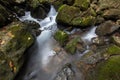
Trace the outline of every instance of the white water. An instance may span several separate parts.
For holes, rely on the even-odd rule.
[[[26,12],[24,17],[18,18],[22,21],[29,20],[34,21],[40,24],[41,27],[38,29],[42,30],[41,34],[37,37],[37,42],[36,40],[37,46],[37,47],[29,52],[30,53],[32,54],[32,58],[30,59],[28,64],[27,66],[27,70],[25,74],[23,79],[21,80],[53,80],[53,78],[56,74],[58,69],[59,68],[63,65],[69,62],[73,59],[73,56],[69,56],[66,54],[62,54],[56,55],[56,52],[52,49],[57,46],[56,45],[56,44],[52,36],[57,29],[57,25],[55,21],[57,13],[54,8],[52,5],[50,11],[45,19],[38,20],[32,17],[31,18],[30,12]],[[93,27],[92,29],[82,36],[83,41],[84,40],[86,40],[90,41],[91,39],[92,38],[96,36],[95,33],[95,31],[96,27]]]
[[[97,37],[96,33],[95,35],[96,26],[94,27],[93,27],[88,31],[84,34],[83,34],[81,38],[86,41],[89,41],[90,42],[92,38]]]

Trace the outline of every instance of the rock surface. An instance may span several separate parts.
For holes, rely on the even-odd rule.
[[[0,80],[13,80],[13,79],[21,67],[24,61],[24,51],[32,45],[34,41],[34,39],[29,30],[28,31],[28,26],[20,22],[14,22],[9,25],[5,27],[0,29],[0,77],[1,75]]]

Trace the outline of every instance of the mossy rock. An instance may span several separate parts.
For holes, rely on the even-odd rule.
[[[87,10],[90,4],[90,0],[75,0],[74,6],[78,7],[82,10]]]
[[[108,60],[98,63],[94,69],[89,70],[88,77],[87,75],[86,80],[120,80],[120,74],[119,76],[120,70],[120,56],[118,55],[119,56],[115,55],[117,56],[113,56],[108,59]]]
[[[107,49],[105,53],[106,53],[106,54],[111,56],[112,55],[120,55],[120,47],[115,45],[110,45]]]
[[[79,38],[75,38],[71,40],[66,44],[65,48],[67,52],[71,54],[75,54],[77,45],[79,41]]]
[[[59,30],[55,33],[54,37],[60,44],[60,45],[64,46],[66,43],[68,39],[69,38],[67,33],[63,31]]]
[[[71,20],[76,16],[80,14],[80,12],[79,8],[78,8],[71,6],[65,5],[63,5],[59,8],[58,13],[56,20],[58,23],[66,24],[71,25]]]
[[[14,22],[9,25],[5,27],[3,28],[5,29],[0,29],[0,59],[1,57],[0,62],[0,76],[3,76],[1,77],[0,78],[0,80],[13,80],[13,79],[16,75],[21,67],[24,61],[24,57],[25,53],[24,55],[25,50],[31,46],[33,44],[34,40],[33,35],[32,35],[30,30],[28,26],[25,24],[21,22]]]
[[[86,16],[88,17],[77,17],[73,19],[71,23],[75,26],[82,26],[82,27],[94,25],[95,23],[95,17],[91,16]]]
[[[28,0],[27,3],[29,5],[31,6],[29,7],[35,8],[39,6],[40,5],[46,3],[44,4],[49,3],[49,0]]]

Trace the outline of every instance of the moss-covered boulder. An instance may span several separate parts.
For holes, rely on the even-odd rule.
[[[57,23],[69,25],[76,26],[82,26],[80,27],[90,26],[94,24],[95,24],[95,18],[96,14],[94,10],[90,8],[87,10],[83,12],[81,12],[79,8],[72,6],[64,5],[60,7],[58,11],[58,14],[56,19]]]
[[[95,66],[93,70],[92,68],[89,72],[88,77],[86,77],[86,80],[120,80],[120,74],[119,76],[120,70],[120,66],[119,68],[120,64],[120,56],[119,55],[117,56],[113,56],[111,57],[107,60],[97,64],[96,67]]]
[[[88,8],[90,5],[90,0],[75,0],[74,5],[74,6],[78,7],[82,10],[84,10],[88,9]]]
[[[60,45],[64,46],[68,40],[68,38],[69,38],[67,33],[63,31],[59,30],[55,33],[54,37],[60,44]]]
[[[77,52],[75,51],[81,52],[85,51],[85,47],[84,42],[79,38],[81,37],[76,37],[70,40],[69,41],[66,45],[65,48],[66,51],[71,54],[75,54]]]
[[[59,8],[60,7],[64,4],[71,5],[75,4],[74,3],[74,0],[50,0],[50,3],[52,3],[56,9],[57,11]]]
[[[23,23],[19,22],[13,22],[13,23],[5,27],[0,29],[0,80],[13,80],[13,79],[21,67],[23,63],[25,58],[24,57],[25,53],[24,55],[25,50],[31,46],[33,44],[34,40],[34,39],[30,31],[31,31],[27,25]]]
[[[73,18],[77,16],[81,13],[80,12],[79,8],[74,7],[72,6],[64,5],[60,7],[58,11],[58,14],[56,20],[59,24],[60,23],[64,24],[73,25],[71,23],[72,19],[75,19]]]

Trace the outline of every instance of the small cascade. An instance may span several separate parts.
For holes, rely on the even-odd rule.
[[[29,11],[25,13],[25,16],[23,16],[20,18],[18,18],[22,21],[28,20],[37,22],[40,26],[39,30],[40,29],[42,31],[40,35],[38,36],[36,41],[37,47],[35,47],[31,49],[30,48],[29,54],[32,54],[32,56],[29,61],[28,63],[26,72],[23,74],[25,74],[22,79],[23,80],[53,80],[53,79],[56,75],[58,71],[58,69],[63,67],[64,64],[69,63],[75,60],[80,58],[81,55],[78,56],[74,55],[76,56],[71,56],[67,54],[58,54],[60,55],[56,54],[56,53],[53,49],[56,45],[56,43],[54,39],[53,40],[53,35],[54,33],[57,29],[57,24],[55,20],[57,15],[57,13],[54,7],[51,4],[51,8],[46,18],[44,19],[39,19],[39,20],[32,17],[31,16]],[[82,36],[81,38],[86,41],[90,41],[92,38],[98,36],[95,33],[95,31],[96,27],[94,27],[89,30],[91,31],[89,31],[83,35]],[[82,54],[82,55],[88,51],[88,49]]]

